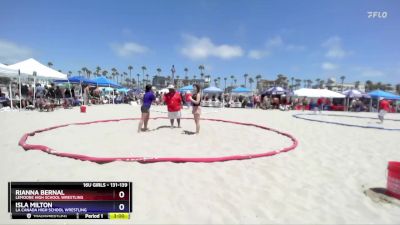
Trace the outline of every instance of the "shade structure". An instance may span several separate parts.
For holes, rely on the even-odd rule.
[[[96,82],[93,80],[87,78],[83,76],[71,76],[66,79],[62,79],[54,80],[55,83],[64,83],[81,84],[85,84],[96,85]]]
[[[303,88],[294,91],[294,96],[302,97],[317,98],[321,97],[328,98],[345,98],[346,96],[342,94],[332,91],[325,89],[315,89]]]
[[[279,87],[273,87],[269,88],[267,91],[265,91],[263,95],[275,95],[286,94],[287,92],[284,88],[277,86]]]
[[[368,95],[369,95],[373,98],[379,98],[381,97],[385,99],[400,100],[400,96],[394,94],[389,92],[387,92],[380,90],[375,90],[368,93]]]
[[[120,88],[116,90],[119,92],[124,93],[130,92],[128,91],[131,89],[124,88]]]
[[[185,86],[179,89],[180,92],[193,91],[193,86],[191,85],[187,85],[189,86]]]
[[[121,88],[122,86],[115,82],[110,80],[103,76],[99,77],[98,77],[92,80],[97,84],[95,85],[102,87],[106,87]]]
[[[140,92],[144,92],[142,90],[137,88],[132,88],[134,89],[130,89],[127,93],[129,95],[136,95],[142,93]]]
[[[18,70],[12,69],[5,65],[0,63],[0,76],[11,77],[17,77],[18,75]]]
[[[27,74],[32,75],[35,73],[37,78],[48,79],[67,79],[67,75],[57,71],[51,68],[44,65],[32,58],[28,59],[8,66],[8,68],[16,70],[21,70],[19,71],[23,74]]]
[[[211,93],[211,94],[224,93],[222,92],[224,91],[219,88],[212,86],[214,87],[209,87],[203,90],[203,93]]]
[[[253,92],[249,89],[244,87],[238,87],[234,89],[233,88],[232,93],[249,93]]]
[[[343,94],[348,98],[359,98],[363,97],[365,98],[369,98],[371,97],[367,94],[359,90],[353,89],[349,90],[347,90],[342,92],[342,94]]]
[[[110,92],[114,90],[113,88],[109,87],[105,87],[101,89],[103,89],[103,91]]]

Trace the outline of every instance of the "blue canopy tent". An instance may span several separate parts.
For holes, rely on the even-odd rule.
[[[249,89],[244,87],[238,87],[234,89],[230,92],[238,94],[243,93],[251,93],[253,92]]]
[[[112,92],[114,89],[110,87],[105,87],[101,90],[108,92]]]
[[[387,92],[380,90],[375,90],[368,93],[368,95],[369,95],[373,98],[379,98],[381,97],[385,99],[396,100],[400,100],[400,96],[396,95],[392,93]]]
[[[105,87],[122,88],[122,86],[115,82],[110,80],[105,77],[101,76],[102,77],[98,77],[94,79],[93,80],[97,86],[104,87]]]
[[[203,93],[209,93],[213,94],[220,93],[224,93],[222,92],[224,91],[219,88],[212,86],[214,87],[209,87],[203,90]]]
[[[193,86],[192,85],[188,85],[188,86],[183,87],[179,89],[180,92],[193,91]]]
[[[67,82],[74,84],[85,84],[96,85],[96,82],[90,79],[86,78],[82,76],[73,76],[63,80],[54,80],[55,83],[69,83]]]
[[[118,88],[122,88],[122,86],[115,82],[110,80],[103,76],[101,76],[94,79],[94,82],[95,80],[97,86],[101,87]],[[112,92],[112,96],[113,102],[114,104],[114,92]]]
[[[116,90],[119,92],[126,93],[131,89],[124,88],[120,88]]]
[[[392,100],[400,100],[400,96],[396,95],[392,93],[387,92],[380,90],[375,90],[368,93],[368,95],[372,97],[371,98],[375,99],[382,98]],[[372,107],[372,100],[370,104],[370,110]],[[379,104],[379,99],[378,102]]]

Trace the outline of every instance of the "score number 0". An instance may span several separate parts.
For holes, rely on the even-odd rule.
[[[118,195],[119,197],[119,198],[123,199],[125,196],[125,195],[124,191],[120,191]],[[125,206],[122,202],[118,207],[120,211],[123,211],[125,207]]]

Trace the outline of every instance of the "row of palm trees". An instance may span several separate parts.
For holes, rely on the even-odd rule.
[[[137,73],[137,79],[132,77],[133,66],[129,65],[127,68],[129,72],[120,72],[115,68],[111,68],[111,71],[105,70],[98,66],[92,71],[86,67],[82,67],[78,72],[79,76],[83,75],[90,79],[92,75],[99,76],[104,76],[119,83],[125,83],[125,85],[133,87],[136,86],[142,87],[148,83],[152,83],[149,79],[149,74],[147,72],[147,66],[141,66],[141,74]],[[301,79],[293,77],[289,79],[286,75],[278,74],[276,80],[274,81],[274,85],[293,90],[296,89],[301,88],[302,84],[306,88],[322,88],[326,85],[328,87],[333,84],[333,81],[329,79],[326,81],[322,79],[318,78],[314,80],[308,79]],[[237,87],[237,82],[238,80],[236,76],[232,75],[222,78],[218,76],[211,80],[211,75],[205,75],[205,65],[199,65],[198,68],[200,72],[200,76],[201,80],[207,80],[206,84],[211,85],[213,80],[215,87],[222,88],[221,80],[223,79],[224,83],[224,89],[226,89],[228,80],[230,77],[230,88]],[[391,84],[385,84],[380,82],[374,83],[369,80],[365,82],[365,87],[366,91],[378,89],[391,91],[395,89],[400,92],[400,85],[396,85],[394,89]],[[262,75],[258,74],[253,78],[247,73],[243,75],[244,81],[243,87],[248,87],[252,89],[254,81],[258,84],[262,77]],[[197,82],[195,73],[191,79],[188,75],[189,70],[186,66],[183,70],[185,74],[182,80],[183,85],[189,85]],[[345,76],[340,76],[341,84],[341,91],[343,91],[343,85],[346,78]],[[161,77],[162,70],[161,68],[156,68],[157,75]],[[356,90],[360,86],[361,82],[356,80],[355,85]],[[180,76],[177,74],[175,84],[179,84]],[[171,76],[167,76],[167,83],[172,83]],[[73,75],[72,71],[67,71],[68,76]],[[48,62],[49,67],[53,66],[53,62]],[[140,80],[140,75],[143,78]],[[63,71],[59,70],[57,71],[61,72]]]

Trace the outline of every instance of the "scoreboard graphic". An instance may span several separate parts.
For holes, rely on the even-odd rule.
[[[8,211],[11,215],[11,219],[130,219],[130,214],[132,211],[132,182],[99,182],[8,182]]]

